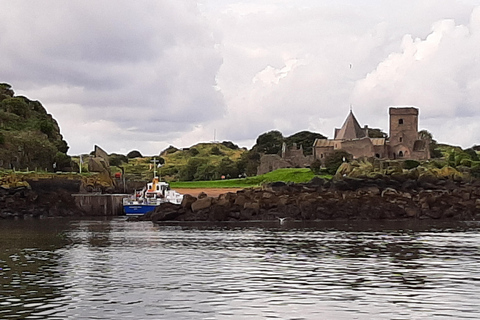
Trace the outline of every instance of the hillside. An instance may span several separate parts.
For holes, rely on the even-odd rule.
[[[154,157],[144,157],[128,158],[124,157],[122,162],[112,166],[112,172],[120,172],[123,168],[127,179],[142,181],[150,180],[153,175],[154,166],[153,162],[154,158],[160,162],[161,166],[156,168],[157,174],[165,180],[170,181],[214,180],[221,179],[223,175],[225,178],[236,177],[244,173],[244,155],[248,150],[239,147],[230,142],[223,142],[221,143],[200,143],[190,147],[191,148],[178,149],[172,146],[161,152],[160,156]]]
[[[68,146],[62,136],[57,122],[45,109],[40,102],[31,100],[22,96],[16,96],[10,85],[5,83],[0,83],[0,168],[11,169],[29,169],[53,170],[54,164],[58,168],[66,167],[70,166],[70,159],[66,154]]]

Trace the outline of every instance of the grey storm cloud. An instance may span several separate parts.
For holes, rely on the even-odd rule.
[[[388,130],[388,107],[394,105],[412,105],[420,108],[420,126],[432,132],[437,141],[466,146],[480,142],[480,71],[478,66],[480,47],[480,0],[433,1],[429,0],[284,0],[216,0],[64,1],[54,0],[38,1],[17,0],[4,3],[0,15],[0,81],[10,83],[17,92],[41,101],[58,121],[73,153],[88,152],[95,143],[110,152],[125,152],[134,149],[153,154],[172,144],[182,148],[210,139],[230,140],[242,146],[251,146],[259,134],[271,130],[279,130],[286,135],[309,129],[331,137],[334,129],[342,124],[351,105],[360,123]]]
[[[221,93],[214,88],[216,84],[215,76],[222,62],[220,55],[215,49],[215,42],[205,20],[200,14],[194,1],[56,1],[48,0],[43,2],[17,1],[4,4],[0,19],[0,42],[1,52],[0,73],[3,81],[11,83],[14,89],[20,87],[24,91],[53,87],[43,100],[59,104],[78,104],[91,113],[92,121],[97,116],[107,120],[128,122],[128,127],[135,127],[141,131],[147,121],[175,122],[177,130],[185,130],[191,124],[221,115],[224,106]]]

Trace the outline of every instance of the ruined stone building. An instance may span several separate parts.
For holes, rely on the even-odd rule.
[[[299,148],[295,142],[290,148],[284,142],[282,146],[282,151],[281,155],[273,154],[263,154],[260,159],[260,163],[257,169],[257,175],[264,174],[278,169],[285,168],[304,168],[310,166],[314,159],[312,155],[308,156],[304,156],[303,148],[300,144]]]
[[[425,160],[430,158],[429,145],[430,141],[422,139],[420,139],[418,129],[418,118],[419,112],[417,108],[411,107],[392,107],[389,109],[390,121],[390,127],[389,138],[370,138],[368,135],[368,125],[362,128],[351,110],[341,129],[335,129],[334,139],[317,139],[314,144],[314,158],[324,162],[327,156],[337,150],[343,150],[351,154],[354,158],[367,157],[375,157],[381,159],[406,159]]]

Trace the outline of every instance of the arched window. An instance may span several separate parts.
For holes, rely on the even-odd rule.
[[[404,123],[404,120],[403,119],[399,119],[398,121],[398,125],[399,123],[400,125]]]
[[[403,142],[403,137],[399,137],[399,142]]]
[[[402,151],[399,151],[398,155],[400,159],[401,158],[404,156],[404,155]]]
[[[375,156],[376,158],[380,158],[380,154],[376,153]]]

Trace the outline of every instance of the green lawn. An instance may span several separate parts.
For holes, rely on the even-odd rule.
[[[309,169],[302,168],[300,169],[279,169],[263,175],[239,179],[218,180],[212,181],[202,181],[180,182],[171,182],[170,184],[172,188],[242,188],[255,187],[267,183],[282,181],[283,182],[288,182],[301,183],[310,181],[313,177],[317,176]],[[332,176],[327,175],[319,177],[330,179]]]

